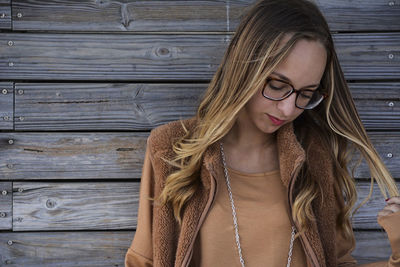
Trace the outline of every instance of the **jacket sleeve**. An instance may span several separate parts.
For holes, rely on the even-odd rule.
[[[350,239],[346,239],[341,230],[337,229],[336,238],[337,258],[338,266],[351,266],[374,267],[400,267],[400,211],[392,214],[378,218],[378,222],[385,230],[388,236],[392,249],[392,253],[390,257],[387,261],[383,261],[364,264],[358,265],[355,259],[351,255],[351,254],[355,247],[355,243],[354,232]]]
[[[153,208],[152,201],[148,199],[154,197],[154,174],[149,145],[149,139],[148,137],[145,156],[140,185],[139,207],[138,210],[137,226],[134,238],[125,255],[125,267],[149,267],[153,266],[152,224]]]

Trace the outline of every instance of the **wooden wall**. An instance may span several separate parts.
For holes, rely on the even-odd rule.
[[[240,14],[254,0],[197,1],[25,0],[0,0],[0,254],[0,266],[123,266],[125,253],[133,238],[136,224],[140,176],[147,136],[151,129],[166,122],[192,116],[200,96],[216,69],[239,20]],[[382,158],[396,178],[400,177],[400,0],[316,0],[331,26],[340,60],[362,119]],[[385,234],[376,222],[376,213],[386,204],[376,189],[373,197],[354,219],[354,227],[358,243],[354,255],[361,262],[388,258],[390,247]],[[364,163],[356,173],[361,199],[368,193],[368,172]]]

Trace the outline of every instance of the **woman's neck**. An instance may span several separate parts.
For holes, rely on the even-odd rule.
[[[236,122],[226,136],[222,140],[223,144],[226,144],[227,146],[234,147],[238,150],[244,151],[245,150],[255,151],[259,150],[263,150],[272,146],[276,144],[276,134],[274,133],[271,134],[262,132],[257,129],[248,125],[242,123]]]
[[[276,138],[276,134],[271,132],[271,134],[262,132],[257,129],[255,129],[248,123],[240,124],[236,122],[229,132],[222,139],[227,165],[232,168],[243,172],[252,173],[266,172],[279,169],[279,163]]]

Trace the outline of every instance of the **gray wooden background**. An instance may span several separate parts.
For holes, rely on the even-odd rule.
[[[198,1],[56,0],[0,0],[0,254],[0,266],[123,266],[125,253],[133,238],[136,224],[140,178],[147,135],[151,129],[166,122],[193,115],[200,95],[207,86],[239,21],[240,13],[254,0]],[[382,158],[396,178],[400,177],[400,0],[316,0],[331,26],[340,60],[363,121]],[[354,254],[360,262],[387,258],[390,254],[390,247],[385,234],[376,222],[376,214],[386,204],[377,189],[373,197],[354,219],[354,226],[358,244]],[[364,163],[356,173],[360,197],[365,197],[368,192],[368,172]]]

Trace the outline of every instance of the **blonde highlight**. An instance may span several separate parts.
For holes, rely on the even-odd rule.
[[[255,93],[259,91],[266,79],[274,69],[288,54],[296,42],[301,39],[309,39],[319,41],[325,45],[328,56],[327,65],[321,82],[328,94],[328,98],[313,110],[307,111],[295,125],[300,141],[307,152],[308,143],[304,141],[311,131],[320,137],[328,152],[327,157],[332,157],[335,181],[346,203],[338,215],[338,223],[349,237],[352,231],[350,221],[357,198],[354,173],[350,174],[347,169],[354,151],[358,150],[367,162],[371,173],[371,190],[369,196],[360,205],[364,204],[371,195],[373,184],[377,182],[384,197],[399,195],[395,182],[374,148],[369,138],[358,114],[337,58],[327,23],[316,6],[306,0],[287,0],[292,4],[296,4],[299,8],[291,10],[289,15],[286,1],[258,1],[244,17],[226,51],[221,63],[211,81],[197,110],[195,128],[189,131],[182,122],[185,134],[173,144],[174,158],[163,159],[177,169],[166,178],[165,186],[159,197],[161,203],[171,205],[177,222],[182,224],[182,211],[186,203],[192,198],[199,188],[199,172],[204,154],[208,147],[223,138],[233,126],[239,112]],[[313,219],[313,202],[317,199],[324,201],[320,181],[308,174],[307,166],[299,172],[296,196],[293,203],[292,216],[300,226],[300,230],[304,231],[309,228]],[[280,46],[282,40],[288,33],[292,36],[284,45]],[[274,24],[270,18],[280,19],[285,14],[283,18]],[[297,21],[302,18],[302,23]]]

